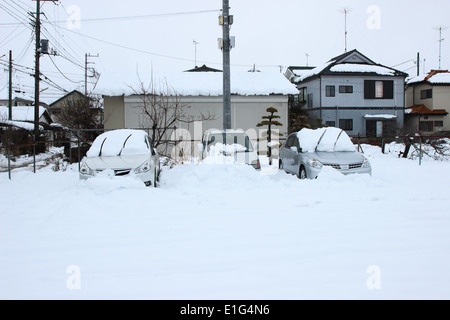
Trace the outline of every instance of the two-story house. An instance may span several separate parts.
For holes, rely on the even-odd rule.
[[[448,114],[450,111],[450,72],[447,70],[432,70],[427,74],[415,77],[407,81],[405,94],[406,98],[405,121],[405,127],[411,132],[418,132],[428,134],[432,134],[441,131],[450,131],[450,118]]]
[[[355,49],[334,58],[323,65],[315,68],[307,67],[289,67],[284,75],[292,82],[295,83],[299,91],[299,100],[304,103],[304,107],[310,117],[322,119],[323,124],[342,128],[350,135],[354,136],[358,135],[371,137],[395,134],[404,126],[404,84],[407,74],[395,69],[376,63]]]

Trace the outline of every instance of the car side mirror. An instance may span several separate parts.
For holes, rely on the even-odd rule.
[[[292,146],[291,145],[290,150],[294,152],[294,153],[298,153],[300,151],[296,148],[298,147]]]

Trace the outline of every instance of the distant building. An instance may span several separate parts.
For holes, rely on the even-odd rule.
[[[298,90],[280,73],[261,73],[244,72],[231,74],[231,112],[232,128],[245,130],[256,129],[256,125],[260,122],[263,115],[267,115],[266,108],[271,107],[277,108],[283,127],[277,128],[286,136],[288,128],[288,106],[289,96],[298,94]],[[202,115],[214,115],[214,120],[204,121],[201,125],[201,131],[213,128],[221,129],[223,125],[223,74],[218,72],[180,72],[173,74],[165,74],[158,77],[154,75],[156,84],[162,79],[172,89],[170,94],[179,96],[181,103],[187,106],[186,111],[190,117],[198,117]],[[148,127],[148,122],[139,105],[142,101],[142,97],[129,87],[137,83],[135,74],[129,75],[103,75],[105,82],[100,81],[95,92],[103,95],[105,115],[105,129],[134,128]],[[195,132],[192,124],[176,123],[176,127],[188,129],[194,139],[195,133],[200,139],[203,132]],[[163,96],[168,92],[160,92]]]
[[[61,123],[61,112],[63,108],[69,107],[75,103],[79,102],[80,103],[89,103],[90,98],[86,96],[82,93],[76,90],[73,90],[57,100],[50,104],[48,109],[55,123]],[[99,123],[103,123],[103,109],[97,106],[96,109],[98,114],[97,116]]]
[[[407,81],[406,86],[406,92],[405,127],[412,132],[418,132],[427,134],[431,134],[442,131],[450,131],[450,118],[448,115],[450,111],[450,72],[447,70],[431,70],[429,73],[415,77]]]
[[[322,123],[331,126],[342,128],[350,135],[359,135],[372,137],[396,134],[404,125],[404,84],[407,74],[392,68],[376,63],[355,49],[334,58],[323,65],[318,67],[289,67],[285,73],[286,77],[298,87],[300,103],[304,104],[304,110],[308,113],[309,117],[322,119]]]

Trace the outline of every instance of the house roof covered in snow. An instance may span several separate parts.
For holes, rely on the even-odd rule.
[[[12,121],[34,122],[34,106],[14,106],[12,109]],[[9,108],[4,106],[0,106],[0,120],[5,120],[9,119]],[[46,108],[40,106],[39,111],[39,118],[46,117],[48,121],[51,118],[48,113]]]
[[[432,70],[429,72],[412,78],[407,81],[407,85],[409,85],[421,83],[427,83],[433,85],[450,85],[450,72],[447,70]]]
[[[173,93],[184,96],[221,96],[223,93],[223,72],[180,72],[178,73],[156,74],[149,73],[136,75],[136,73],[106,73],[102,74],[94,93],[106,96],[132,95],[140,92],[139,88],[142,81],[144,88],[148,89],[150,84],[153,83],[154,91],[159,94],[167,94],[167,87]],[[293,94],[298,94],[298,90],[282,73],[248,72],[231,73],[231,95],[254,96],[284,95]]]
[[[395,69],[376,63],[365,56],[355,49],[351,51],[338,56],[332,59],[326,63],[312,69],[308,68],[304,68],[292,67],[290,70],[295,76],[290,79],[292,82],[297,83],[313,79],[322,75],[360,75],[383,76],[396,76],[407,77],[407,74]]]

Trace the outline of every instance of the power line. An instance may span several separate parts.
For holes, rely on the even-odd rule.
[[[82,19],[79,21],[85,23],[96,22],[107,22],[136,20],[157,18],[178,16],[198,14],[209,13],[220,12],[220,9],[211,9],[209,10],[188,11],[180,12],[167,13],[157,14],[139,15],[133,16],[126,16],[110,17],[96,18],[86,19]],[[15,25],[18,23],[0,23],[0,26],[10,26]],[[60,21],[54,21],[58,24],[64,24],[68,22],[65,19]]]

